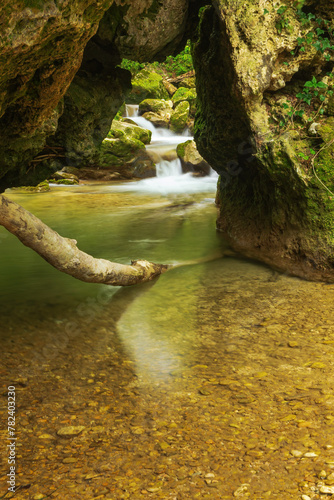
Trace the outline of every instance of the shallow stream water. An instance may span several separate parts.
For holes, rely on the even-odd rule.
[[[1,435],[6,443],[7,386],[16,386],[17,474],[15,495],[7,492],[6,444],[3,450],[0,498],[33,499],[202,499],[275,499],[326,498],[320,488],[334,488],[334,372],[333,285],[307,282],[274,272],[269,268],[233,255],[215,229],[214,189],[186,194],[155,194],[127,184],[125,193],[118,186],[94,185],[52,188],[49,194],[7,194],[63,235],[77,239],[79,248],[95,256],[125,263],[142,257],[157,262],[182,264],[152,283],[123,289],[83,283],[58,272],[0,227],[0,332],[2,399]],[[77,434],[63,437],[60,430],[73,425]]]

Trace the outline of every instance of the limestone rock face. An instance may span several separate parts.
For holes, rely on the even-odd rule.
[[[55,2],[30,1],[26,2],[3,0],[0,7],[1,36],[0,47],[0,145],[2,153],[0,163],[1,178],[8,172],[8,178],[3,180],[3,185],[8,185],[13,182],[14,177],[9,171],[21,164],[20,176],[16,171],[16,184],[24,181],[24,164],[43,148],[46,137],[54,133],[61,110],[60,102],[80,65],[84,49],[88,41],[98,28],[98,24],[104,13],[111,6],[111,0],[98,1],[86,0]]]
[[[275,2],[267,2],[265,6],[258,0],[235,1],[227,0],[223,2],[214,1],[212,7],[203,8],[194,47],[197,93],[197,110],[195,128],[195,138],[200,153],[221,176],[219,186],[220,217],[217,225],[236,249],[253,258],[257,258],[290,273],[312,279],[334,280],[334,198],[331,194],[334,190],[333,176],[322,151],[315,159],[318,170],[317,177],[311,164],[306,162],[314,143],[307,138],[307,129],[303,132],[303,121],[297,117],[293,123],[277,117],[277,107],[282,98],[290,110],[299,104],[296,94],[303,91],[305,82],[316,75],[317,82],[325,77],[328,68],[326,59],[313,43],[305,43],[301,51],[299,39],[312,29],[311,23],[305,24],[294,6],[279,10]],[[317,16],[322,8],[322,15],[332,22],[334,9],[309,1],[308,11]],[[326,112],[320,120],[327,123]],[[314,110],[306,107],[306,115]],[[271,112],[274,95],[275,109]]]
[[[0,6],[1,37],[0,42],[0,145],[2,154],[0,161],[0,189],[15,185],[34,183],[48,176],[52,170],[67,164],[79,165],[81,161],[91,161],[96,149],[109,129],[112,120],[130,86],[130,75],[126,76],[116,69],[123,56],[141,61],[163,58],[179,48],[183,47],[189,22],[197,16],[197,0],[169,0],[163,3],[152,0],[103,0],[49,1],[31,0],[25,2],[4,0]],[[35,163],[34,158],[38,155],[46,158],[45,149],[51,147],[64,148],[66,156],[60,154],[53,167],[46,161]],[[170,97],[162,84],[158,98]],[[77,102],[79,92],[82,106]],[[73,120],[75,115],[78,119],[77,126]],[[100,92],[100,102],[95,88]],[[94,104],[88,103],[91,97]]]

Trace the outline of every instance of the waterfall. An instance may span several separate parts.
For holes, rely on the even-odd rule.
[[[192,138],[188,130],[181,134],[177,134],[168,129],[155,127],[150,121],[146,120],[143,116],[139,116],[139,106],[126,104],[125,107],[125,115],[139,126],[152,132],[151,143],[146,146],[146,151],[152,158],[156,165],[156,177],[141,180],[118,186],[113,188],[122,191],[133,191],[159,193],[164,196],[172,194],[180,194],[204,192],[215,192],[217,183],[218,175],[214,172],[211,176],[196,178],[190,173],[183,174],[181,162],[176,153],[176,146]]]

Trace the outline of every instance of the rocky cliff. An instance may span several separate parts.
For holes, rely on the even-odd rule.
[[[306,1],[277,3],[272,2],[224,0],[203,9],[194,48],[194,53],[199,101],[194,135],[200,152],[221,175],[219,190],[220,215],[217,226],[228,238],[234,248],[251,257],[260,259],[283,270],[312,279],[334,280],[334,182],[332,161],[334,150],[331,140],[334,136],[332,95],[333,91],[333,8],[325,2]]]

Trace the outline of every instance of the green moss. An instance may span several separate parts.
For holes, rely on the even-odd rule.
[[[179,158],[184,158],[185,154],[185,150],[187,145],[193,141],[191,140],[189,140],[183,143],[178,144],[177,147],[176,151]]]
[[[170,119],[170,127],[174,132],[179,133],[183,131],[186,128],[187,122],[189,115],[190,106],[188,102],[186,101],[181,101],[176,107]]]
[[[132,83],[132,90],[127,99],[128,103],[133,104],[138,104],[145,99],[168,99],[169,95],[163,84],[162,76],[156,73],[148,71],[147,69],[143,69],[133,78]]]

